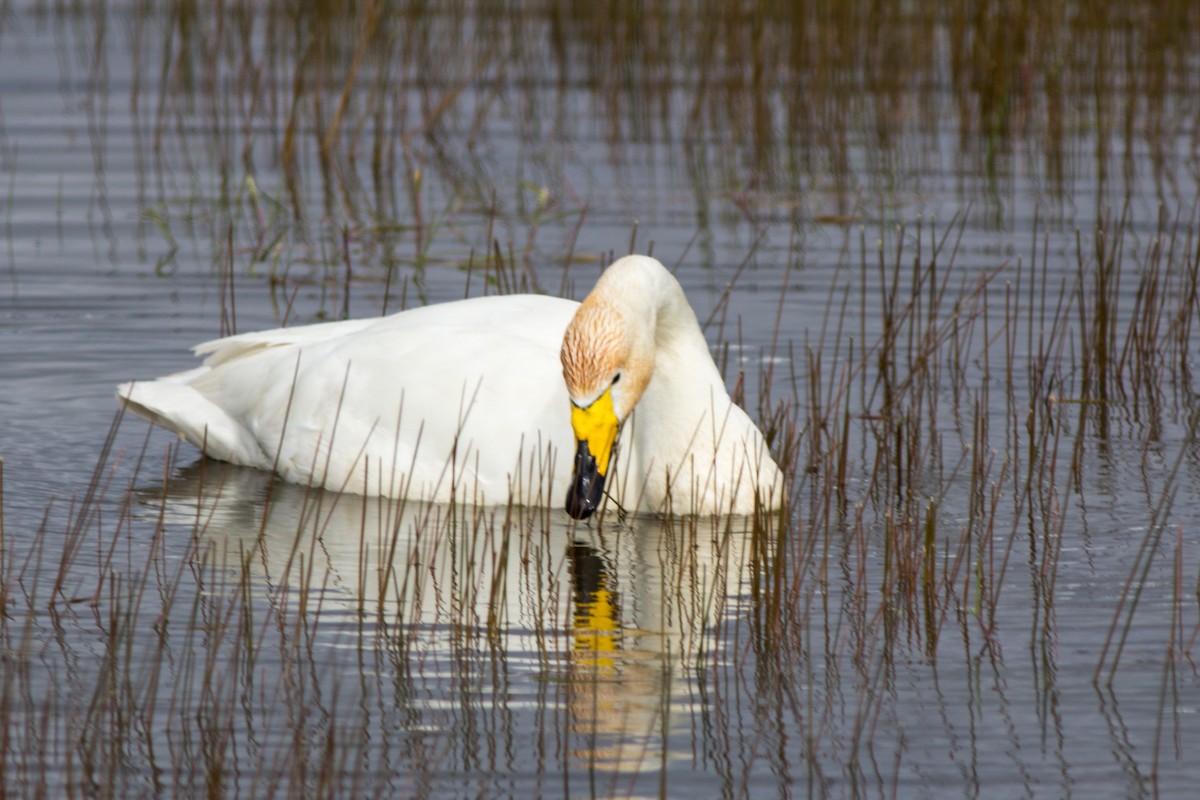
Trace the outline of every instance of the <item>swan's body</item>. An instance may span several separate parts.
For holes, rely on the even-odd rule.
[[[598,507],[617,430],[623,426],[620,458],[607,492],[627,509],[749,513],[757,501],[769,507],[779,504],[782,480],[757,427],[730,399],[692,311],[677,281],[655,259],[628,256],[611,265],[584,303],[539,296],[488,297],[430,306],[375,319],[327,323],[233,336],[196,346],[195,353],[206,356],[203,366],[155,380],[121,385],[117,394],[133,412],[174,431],[216,459],[276,471],[290,481],[363,494],[440,501],[553,504],[570,485],[568,508],[574,516],[585,517]],[[602,406],[607,409],[602,443],[580,420]],[[604,465],[587,459],[601,451]]]

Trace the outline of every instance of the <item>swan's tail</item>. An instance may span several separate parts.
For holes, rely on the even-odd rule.
[[[150,381],[120,384],[117,389],[118,400],[125,408],[152,423],[177,433],[212,458],[252,467],[270,469],[271,463],[252,434],[235,419],[191,385],[189,381],[208,368],[203,368]]]

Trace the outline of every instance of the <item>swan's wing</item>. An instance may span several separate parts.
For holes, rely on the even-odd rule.
[[[353,491],[447,499],[451,482],[467,482],[498,502],[503,501],[521,455],[556,442],[560,449],[570,447],[569,408],[558,359],[563,331],[576,305],[571,302],[539,297],[502,297],[440,305],[398,315],[349,336],[300,348],[298,371],[293,355],[284,363],[269,351],[256,360],[273,360],[272,399],[230,396],[230,387],[251,387],[250,379],[226,381],[222,405],[248,408],[238,416],[252,417],[260,443],[280,442],[279,470],[296,481],[308,473],[329,488],[349,488]],[[362,481],[390,483],[400,475],[412,488],[362,486]],[[215,374],[201,380],[211,385]]]
[[[215,367],[225,362],[248,356],[266,348],[308,344],[349,337],[374,325],[378,325],[383,320],[369,318],[315,324],[240,334],[200,343],[191,349],[198,356],[206,356],[204,363],[208,366]]]
[[[204,366],[148,382],[122,385],[118,392],[130,410],[180,434],[215,457],[256,467],[275,467],[292,480],[374,493],[438,497],[448,461],[455,460],[455,469],[493,487],[506,485],[520,454],[552,439],[570,441],[566,398],[557,357],[563,331],[577,304],[546,297],[512,296],[463,301],[421,308],[384,318],[331,323],[239,335],[198,345],[196,353],[207,356]],[[425,484],[419,491],[375,490],[362,482],[379,480],[381,470]]]

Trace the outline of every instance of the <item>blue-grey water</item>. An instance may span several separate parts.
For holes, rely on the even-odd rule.
[[[1200,462],[1193,437],[1200,55],[1159,41],[1170,66],[1067,86],[1032,56],[996,131],[951,59],[952,20],[934,21],[929,69],[896,67],[898,89],[846,66],[770,70],[771,53],[733,47],[759,29],[736,14],[710,30],[712,50],[654,24],[661,59],[618,24],[591,39],[545,8],[417,10],[359,51],[363,18],[338,19],[329,38],[314,32],[328,21],[270,10],[168,3],[82,8],[37,4],[0,7],[0,453],[4,467],[0,552],[0,792],[14,796],[443,797],[1191,797],[1200,778],[1200,677],[1196,669]],[[115,415],[114,385],[191,366],[190,346],[226,333],[356,315],[516,288],[582,296],[607,258],[632,246],[674,267],[733,385],[742,369],[747,405],[782,407],[794,422],[793,502],[777,552],[765,553],[749,522],[637,520],[583,528],[553,510],[444,508],[314,493],[207,461],[166,433]],[[1113,240],[1117,396],[1097,400],[1080,353],[1097,323],[1092,291]],[[917,376],[926,357],[942,381],[909,395],[915,453],[889,433],[880,372]],[[1139,32],[1113,20],[1063,55],[1086,62],[1097,41],[1137,49]],[[877,358],[891,285],[899,289],[900,365]],[[914,588],[896,584],[896,530],[914,538]],[[935,291],[907,292],[938,246]],[[1129,331],[1146,329],[1159,344],[1143,360]],[[1155,275],[1160,306],[1138,305]],[[889,464],[916,463],[896,484]],[[1038,384],[1041,355],[1056,378]]]

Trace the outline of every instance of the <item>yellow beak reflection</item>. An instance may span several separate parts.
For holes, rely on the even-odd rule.
[[[572,406],[571,421],[577,443],[573,473],[566,501],[566,512],[576,519],[585,519],[598,509],[603,499],[603,490],[617,436],[619,423],[614,408],[610,390],[606,390],[597,400],[585,408]]]

